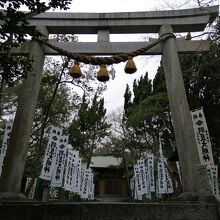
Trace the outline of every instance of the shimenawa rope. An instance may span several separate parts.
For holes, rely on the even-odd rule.
[[[83,55],[75,53],[72,53],[56,46],[52,44],[47,42],[47,39],[33,39],[41,43],[58,52],[62,55],[66,56],[78,62],[82,62],[86,64],[99,65],[109,65],[127,61],[130,58],[136,57],[136,56],[144,54],[146,51],[152,48],[162,42],[172,37],[176,38],[174,37],[176,36],[172,33],[167,33],[163,35],[159,37],[159,39],[144,47],[128,53],[125,53],[114,55],[110,57],[103,57],[91,56]]]

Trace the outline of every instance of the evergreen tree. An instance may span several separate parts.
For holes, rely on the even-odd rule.
[[[142,76],[138,81],[134,79],[133,86],[134,97],[132,101],[129,101],[130,114],[127,114],[127,126],[135,130],[136,134],[140,133],[140,134],[145,132],[151,128],[154,130],[156,121],[158,122],[157,118],[159,113],[163,111],[166,107],[167,110],[167,102],[168,104],[166,93],[158,91],[163,90],[159,88],[163,88],[164,80],[163,73],[161,72],[161,68],[159,68],[152,86],[152,81],[148,77],[148,73],[146,73],[144,77]],[[128,101],[125,99],[124,111],[128,113]],[[124,98],[125,97],[129,97],[128,88],[127,86]],[[151,89],[155,87],[155,91]]]
[[[147,73],[143,76],[145,77],[141,76],[141,77],[138,81],[134,80],[133,85],[133,92],[134,94],[133,105],[137,105],[144,99],[148,96],[150,96],[152,92],[152,83],[150,79],[148,77],[148,73]]]
[[[5,53],[0,61],[0,78],[8,82],[9,83],[13,83],[14,79],[21,76],[24,77],[31,68],[31,59],[26,57],[16,56],[11,56],[7,54],[12,47],[18,47],[19,43],[26,42],[28,34],[31,37],[37,38],[42,35],[34,26],[30,26],[28,20],[32,17],[51,9],[59,8],[60,9],[67,10],[69,5],[72,2],[69,0],[52,0],[46,1],[24,0],[10,0],[6,1],[4,0],[0,0],[0,18],[1,22],[0,37],[1,38],[0,45],[0,49],[5,52]],[[22,11],[22,7],[27,7],[28,13]]]
[[[104,107],[104,98],[99,99],[96,93],[92,99],[92,103],[90,104],[89,100],[86,99],[85,93],[82,98],[82,102],[79,109],[78,113],[72,121],[70,126],[68,130],[69,130],[69,139],[70,143],[74,149],[79,150],[84,159],[86,160],[87,166],[89,166],[91,161],[91,157],[94,150],[98,147],[105,137],[109,135],[109,129],[111,125],[106,121],[106,110]]]
[[[164,71],[162,66],[162,62],[160,62],[160,66],[158,67],[157,72],[153,80],[153,93],[155,94],[160,92],[164,92],[166,93],[167,91],[165,78]]]
[[[190,109],[193,110],[198,108],[203,107],[204,112],[206,119],[211,139],[214,157],[217,164],[218,162],[218,157],[220,157],[220,152],[219,148],[220,142],[220,114],[219,116],[220,108],[220,91],[219,87],[220,75],[220,48],[218,43],[213,43],[211,47],[211,51],[209,53],[201,55],[195,55],[181,56],[181,67],[182,67],[185,86]]]
[[[90,71],[91,75],[89,79],[84,78],[80,79],[73,79],[68,75],[69,67],[72,64],[66,57],[59,61],[48,57],[45,60],[45,64],[43,72],[41,86],[33,124],[32,133],[27,152],[24,177],[32,177],[33,180],[38,177],[41,167],[41,161],[45,148],[47,145],[47,134],[51,125],[57,126],[65,129],[68,125],[74,114],[77,111],[81,98],[75,90],[75,86],[86,92],[89,95],[93,95],[95,91],[101,93],[104,88],[95,82],[91,87],[89,83],[94,80],[95,75],[93,71]],[[17,100],[22,84],[19,78],[13,86],[8,86],[5,88],[2,105],[3,118],[12,118],[16,110]],[[67,85],[71,83],[71,87]]]
[[[130,90],[129,86],[127,83],[125,92],[124,97],[124,113],[125,117],[129,117],[128,116],[132,108],[132,99],[131,101],[132,94]]]

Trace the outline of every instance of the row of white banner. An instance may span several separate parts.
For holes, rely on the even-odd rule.
[[[82,194],[82,197],[94,197],[89,195],[90,191],[94,192],[93,175],[89,169],[85,169],[77,152],[72,150],[67,147],[68,143],[68,136],[62,136],[62,129],[56,127],[52,127],[51,130],[48,143],[43,162],[43,165],[40,178],[51,181],[51,186],[56,187],[63,187],[67,190],[77,193]],[[201,164],[206,165],[207,167],[207,172],[214,195],[219,195],[218,180],[218,168],[214,163],[210,139],[207,125],[203,110],[202,108],[191,112],[192,120]],[[144,162],[140,160],[135,167],[135,184],[138,193],[142,192],[151,192],[155,188],[154,171],[154,162],[153,155],[147,155],[147,167],[143,166]],[[158,192],[163,193],[168,192],[167,185],[169,186],[170,184],[168,172],[164,163],[161,142],[160,140],[160,157],[158,163]],[[0,151],[0,177],[2,170],[3,162],[5,157],[10,134],[12,127],[12,123],[6,123],[2,144]],[[139,186],[136,182],[140,182],[142,186]]]
[[[157,180],[156,184],[155,184],[154,173],[154,169],[152,165],[154,164],[153,159],[153,155],[149,154],[146,159],[147,159],[147,164],[146,168],[144,160],[139,160],[134,167],[134,181],[133,179],[134,184],[131,184],[135,190],[134,197],[137,199],[141,199],[142,195],[146,193],[146,194],[149,199],[150,192],[165,193],[173,193],[173,188],[171,179],[163,158],[161,139],[159,139],[160,145],[159,151],[160,155],[157,165],[158,165],[157,176]],[[218,182],[218,166],[215,165],[212,150],[211,143],[208,129],[204,113],[202,108],[191,111],[191,115],[197,146],[200,161],[202,165],[206,165],[207,169],[207,173],[210,185],[214,195],[220,197],[219,187]],[[156,191],[155,189],[155,185],[158,186]]]
[[[138,160],[136,165],[134,165],[134,175],[131,181],[131,191],[133,192],[133,196],[135,200],[142,200],[145,193],[146,198],[151,198],[151,194],[152,192],[156,192],[158,194],[170,194],[174,192],[173,185],[172,181],[170,176],[162,153],[162,149],[161,140],[160,141],[160,149],[159,147],[160,154],[159,158],[157,162],[157,179],[155,179],[155,168],[154,170],[155,159],[153,154],[147,154],[146,159]]]
[[[56,127],[52,127],[50,133],[47,147],[44,156],[42,169],[41,171],[40,178],[51,182],[51,187],[62,187],[66,190],[71,192],[76,193],[82,197],[80,198],[90,199],[94,199],[94,191],[93,174],[91,169],[86,169],[82,163],[82,159],[79,156],[79,152],[73,150],[68,147],[68,136],[62,135],[62,129]]]

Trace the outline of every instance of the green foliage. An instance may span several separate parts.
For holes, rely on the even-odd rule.
[[[158,70],[152,85],[152,81],[148,79],[148,73],[143,77],[141,77],[139,81],[134,80],[133,86],[134,96],[133,101],[130,101],[130,109],[129,114],[127,114],[126,126],[130,134],[137,143],[136,145],[143,145],[150,147],[149,143],[157,139],[160,132],[170,124],[169,112],[168,103],[168,98],[166,93],[165,80],[163,72],[161,66]],[[128,110],[124,109],[125,113]]]
[[[149,132],[149,133],[153,133],[149,130],[153,129],[156,129],[156,127],[159,131],[162,127],[163,122],[161,121],[166,118],[166,114],[168,111],[168,101],[167,94],[162,92],[147,97],[139,103],[139,105],[134,108],[131,115],[129,116],[128,121],[127,121],[130,126],[142,129]],[[150,129],[146,129],[147,127],[152,128]]]
[[[85,158],[88,165],[90,164],[91,157],[94,149],[99,146],[100,142],[107,136],[109,135],[110,124],[106,122],[106,110],[104,107],[104,98],[99,99],[95,93],[90,105],[90,101],[86,99],[86,94],[84,93],[80,107],[78,113],[73,120],[69,128],[69,141],[73,148],[79,150],[82,156]]]
[[[49,118],[47,122],[48,124],[52,124],[55,126],[59,126],[63,127],[67,124],[70,119],[72,111],[76,108],[75,103],[73,103],[72,96],[70,92],[70,88],[68,87],[64,84],[60,85],[55,97],[50,108]],[[43,114],[44,115],[47,108],[48,102],[51,98],[53,96],[54,88],[54,76],[45,73],[45,74],[42,80],[40,92],[38,101],[37,110],[35,115],[36,119],[38,117],[42,119]],[[75,98],[78,98],[77,97],[75,94]],[[77,99],[75,100],[77,103]]]
[[[40,34],[35,27],[29,25],[28,19],[37,14],[42,13],[50,9],[60,8],[61,9],[68,10],[68,5],[72,2],[69,0],[55,0],[45,1],[25,0],[21,0],[13,1],[15,0],[10,0],[6,2],[4,1],[0,1],[0,6],[4,11],[0,11],[0,20],[4,21],[1,27],[0,32],[1,40],[2,40],[0,45],[2,50],[7,51],[12,47],[16,47],[20,43],[26,41],[27,34],[33,37],[38,37]],[[22,12],[20,9],[25,6],[29,12]]]
[[[127,83],[125,92],[124,97],[124,113],[126,117],[128,116],[130,111],[132,107],[132,101],[131,99],[132,95],[129,87]]]
[[[32,61],[28,57],[16,56],[8,56],[8,54],[3,54],[0,60],[0,75],[2,79],[4,79],[9,86],[13,86],[16,81],[20,78],[22,77],[26,77],[27,73],[32,69],[32,64],[31,66]]]
[[[21,88],[21,84],[22,86],[21,80],[16,80],[16,81],[13,86],[2,86],[4,87],[2,92],[1,101],[1,120],[6,120],[11,119],[11,121],[14,117],[15,112],[17,107],[18,95],[20,94]]]
[[[42,34],[33,26],[29,26],[28,19],[38,14],[46,11],[46,10],[58,8],[66,10],[71,2],[70,0],[53,0],[47,1],[25,0],[12,0],[6,1],[2,0],[4,1],[0,1],[0,9],[4,9],[0,11],[1,28],[0,29],[0,50],[6,52],[7,55],[3,55],[3,59],[1,56],[0,69],[0,74],[8,83],[12,83],[17,76],[21,77],[25,77],[31,67],[31,60],[26,57],[20,57],[10,56],[7,54],[12,47],[18,47],[20,43],[27,41],[27,36],[38,38]],[[30,12],[22,12],[20,8],[25,6]]]
[[[111,120],[114,124],[111,136],[104,146],[107,152],[117,157],[121,157],[123,161],[122,165],[125,169],[125,174],[127,178],[132,175],[133,170],[129,169],[135,164],[137,160],[143,157],[144,153],[151,151],[156,155],[158,150],[158,137],[160,132],[163,131],[163,139],[167,139],[167,145],[170,149],[170,140],[173,140],[173,133],[168,104],[168,100],[165,84],[165,79],[163,73],[162,68],[158,68],[158,71],[153,82],[148,77],[147,73],[138,80],[135,80],[133,84],[133,92],[134,96],[132,100],[132,94],[130,89],[127,85],[124,96],[125,100],[124,107],[124,114],[121,116],[117,113],[111,115]],[[129,178],[128,183],[129,185]]]
[[[157,72],[154,79],[153,80],[153,93],[155,94],[160,92],[165,93],[167,92],[165,77],[162,65],[162,62],[160,62],[160,66],[158,67]]]
[[[181,66],[183,71],[184,81],[190,109],[192,110],[198,108],[203,107],[211,138],[214,157],[217,163],[217,159],[220,155],[219,144],[220,146],[220,114],[219,116],[220,108],[220,89],[219,85],[220,77],[220,48],[219,44],[213,43],[210,52],[206,54],[202,55],[195,55],[181,56]]]
[[[134,80],[133,85],[134,98],[133,99],[133,105],[137,105],[144,99],[148,96],[150,96],[152,92],[152,83],[150,79],[149,81],[148,74],[147,72],[144,77],[142,75],[141,77],[138,81]]]
[[[68,127],[72,119],[77,113],[81,99],[80,96],[80,92],[78,88],[83,91],[89,96],[92,96],[94,93],[101,94],[105,87],[106,86],[100,86],[100,83],[95,82],[91,85],[91,80],[93,83],[95,76],[94,71],[90,69],[90,75],[89,79],[85,78],[79,79],[73,79],[68,75],[69,68],[72,64],[67,58],[63,58],[60,60],[55,60],[50,57],[46,57],[45,62],[42,79],[34,121],[33,126],[32,134],[28,150],[27,151],[27,157],[25,171],[25,176],[37,176],[40,168],[40,161],[44,152],[44,149],[47,144],[47,135],[51,124],[52,125],[64,128],[64,131]],[[21,90],[22,80],[17,78],[13,86],[5,85],[1,98],[2,102],[3,118],[12,118],[15,113],[18,99]],[[98,106],[97,111],[103,108],[104,100],[99,102],[97,100],[97,94],[94,102],[94,106],[98,102]],[[91,110],[96,112],[96,109]],[[93,124],[96,119],[93,119]]]
[[[135,80],[133,84],[133,92],[134,96],[132,100],[132,93],[129,87],[127,86],[124,96],[125,100],[124,109],[124,114],[121,118],[113,115],[114,123],[118,124],[120,120],[120,128],[114,124],[115,129],[105,147],[108,151],[108,152],[116,157],[121,157],[123,161],[122,165],[125,169],[125,174],[127,178],[133,174],[133,172],[130,168],[135,164],[137,160],[144,156],[145,152],[151,152],[157,155],[158,153],[158,141],[159,133],[162,134],[163,142],[166,142],[166,147],[165,151],[170,152],[172,148],[171,147],[174,141],[174,137],[172,123],[170,115],[168,99],[166,89],[165,79],[162,67],[159,67],[153,82],[149,79],[147,73],[138,80]]]
[[[64,133],[67,133],[67,129],[73,117],[77,115],[77,111],[80,106],[81,97],[80,96],[80,91],[75,88],[79,88],[85,92],[89,96],[93,95],[95,91],[100,94],[105,87],[99,86],[99,83],[94,83],[91,86],[89,82],[94,81],[95,76],[91,70],[91,75],[89,79],[84,78],[80,79],[73,79],[69,75],[69,68],[72,64],[68,58],[62,58],[61,62],[57,60],[53,60],[52,58],[46,58],[40,92],[37,107],[35,114],[35,118],[33,126],[33,130],[31,139],[27,154],[27,158],[25,166],[25,175],[30,177],[31,176],[33,180],[38,177],[41,169],[41,163],[38,162],[42,160],[43,153],[46,146],[47,146],[48,136],[50,125],[58,126],[64,129]],[[80,130],[77,126],[76,131]],[[28,195],[29,187],[26,192]],[[33,184],[33,182],[29,185]]]
[[[34,120],[32,133],[28,150],[28,153],[25,168],[25,175],[29,177],[33,175],[33,171],[39,172],[40,166],[39,160],[40,160],[43,153],[43,150],[47,143],[47,135],[44,136],[43,140],[41,140],[41,134],[43,130],[47,134],[49,130],[50,125],[52,125],[60,127],[65,128],[69,122],[71,117],[71,113],[77,108],[77,98],[79,102],[79,97],[74,94],[75,100],[73,98],[73,94],[70,93],[70,89],[67,85],[63,84],[58,87],[56,94],[52,101],[51,106],[50,104],[57,83],[59,83],[59,77],[58,70],[63,66],[56,66],[52,71],[44,71],[42,79],[36,111]]]

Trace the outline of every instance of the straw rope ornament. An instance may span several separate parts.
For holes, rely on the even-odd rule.
[[[74,59],[77,63],[81,62],[86,64],[99,65],[101,66],[99,67],[104,67],[106,65],[119,64],[117,63],[128,61],[125,67],[125,72],[130,74],[136,72],[136,67],[132,58],[137,56],[142,55],[148,50],[152,48],[162,42],[165,41],[170,38],[175,38],[175,35],[172,33],[167,33],[163,35],[161,35],[159,39],[144,47],[131,52],[114,55],[110,57],[99,57],[84,55],[79,54],[75,53],[72,53],[56,46],[50,43],[48,43],[47,39],[43,38],[40,39],[36,38],[32,39],[35,40],[42,44],[43,44],[56,51],[60,54],[68,57],[69,58]],[[106,81],[110,78],[106,76],[106,78],[105,76]],[[101,82],[104,82],[103,78]],[[97,77],[98,79],[99,81],[99,77]],[[80,68],[79,71],[81,72]],[[71,75],[71,70],[70,73]],[[73,74],[72,75],[74,78]]]

